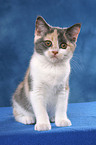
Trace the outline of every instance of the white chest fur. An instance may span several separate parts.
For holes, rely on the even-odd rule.
[[[53,64],[44,58],[44,57],[37,54],[34,54],[30,62],[30,73],[32,77],[33,83],[33,91],[30,92],[30,99],[32,103],[34,109],[35,115],[36,113],[37,122],[48,122],[48,115],[50,119],[52,117],[54,117],[56,113],[57,114],[56,116],[58,116],[58,114],[62,114],[66,114],[67,103],[68,93],[64,93],[62,89],[62,85],[65,85],[70,73],[70,64],[68,61],[64,63],[65,62],[63,62],[59,64]],[[47,111],[46,113],[45,109],[46,107]],[[62,110],[65,112],[63,113],[62,112]],[[67,116],[65,115],[64,115],[65,117]],[[63,92],[64,94],[61,93]],[[64,108],[62,109],[59,108]],[[59,113],[60,111],[61,113]],[[40,113],[41,115],[39,115]],[[42,114],[41,113],[42,111]]]
[[[37,54],[34,54],[31,61],[30,65],[31,69],[31,74],[35,83],[37,84],[40,83],[44,83],[52,87],[53,88],[55,86],[57,86],[65,82],[68,77],[70,73],[70,63],[67,61],[66,63],[62,62],[61,64],[56,63],[58,64],[53,64],[49,62],[41,56],[36,55],[38,56],[35,55]]]

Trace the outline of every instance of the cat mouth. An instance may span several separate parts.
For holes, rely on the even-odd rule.
[[[56,56],[52,56],[51,59],[56,60],[58,60],[58,57]]]
[[[51,58],[57,58],[58,59],[57,55],[52,55]]]
[[[61,60],[56,56],[51,56],[50,59],[50,61],[55,62],[57,62]]]

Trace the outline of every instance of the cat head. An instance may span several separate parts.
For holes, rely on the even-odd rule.
[[[62,61],[70,60],[72,58],[74,50],[75,50],[77,40],[79,32],[80,32],[81,25],[82,24],[78,23],[70,27],[66,28],[53,27],[48,24],[47,23],[41,16],[38,16],[36,20],[35,32],[35,36],[34,40],[35,48],[36,53],[43,56],[49,61],[53,63],[59,62]]]

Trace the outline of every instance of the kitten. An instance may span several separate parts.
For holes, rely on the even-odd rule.
[[[79,23],[72,26],[68,28],[65,28],[53,27],[46,23],[46,21],[40,16],[38,16],[36,22],[35,34],[34,43],[34,52],[30,61],[29,67],[25,76],[24,81],[20,83],[14,94],[12,99],[13,105],[13,113],[15,117],[16,121],[26,124],[33,124],[36,122],[35,126],[35,130],[41,131],[44,130],[50,130],[51,126],[50,122],[55,122],[56,126],[71,126],[71,121],[68,119],[67,114],[67,109],[69,90],[69,84],[68,84],[70,72],[70,59],[72,58],[74,50],[75,50],[77,38],[80,31],[81,25]]]

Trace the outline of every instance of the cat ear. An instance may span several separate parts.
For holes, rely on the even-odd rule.
[[[66,34],[67,38],[72,42],[76,42],[78,37],[79,32],[80,32],[81,25],[82,24],[78,23],[74,25],[68,28],[67,27]]]
[[[40,16],[38,16],[36,20],[35,30],[35,34],[41,36],[45,34],[49,29],[49,26],[44,19]]]

